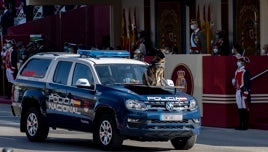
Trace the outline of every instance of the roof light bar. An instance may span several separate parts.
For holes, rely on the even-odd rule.
[[[124,50],[83,50],[79,49],[77,52],[77,54],[80,54],[82,56],[86,56],[96,58],[103,57],[107,57],[107,58],[111,57],[124,58],[128,58],[130,57],[130,53],[128,51]]]

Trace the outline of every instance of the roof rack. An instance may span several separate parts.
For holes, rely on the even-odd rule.
[[[128,51],[124,50],[82,50],[80,48],[77,52],[78,55],[79,53],[81,57],[86,57],[99,58],[103,57],[103,58],[107,57],[105,58],[128,58],[130,57],[130,53]]]

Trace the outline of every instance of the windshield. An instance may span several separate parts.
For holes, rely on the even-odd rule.
[[[96,68],[97,73],[102,84],[113,84],[115,83],[120,84],[125,83],[142,84],[142,77],[144,72],[146,71],[147,67],[146,65],[130,64],[102,64],[100,65],[96,65],[95,70]]]

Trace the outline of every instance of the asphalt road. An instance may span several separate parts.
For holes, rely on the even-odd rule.
[[[41,143],[33,143],[28,141],[25,134],[19,131],[19,119],[12,116],[10,109],[10,105],[6,104],[0,104],[0,150],[6,147],[11,147],[14,152],[46,152],[50,151],[65,152],[72,152],[95,151],[102,151],[93,145],[92,139],[92,135],[80,132],[69,131],[60,129],[56,130],[50,130],[49,136],[45,142]],[[196,145],[191,149],[186,152],[268,152],[268,131],[264,130],[260,130],[250,129],[246,131],[240,131],[229,128],[224,128],[202,127],[201,133],[198,138]],[[125,140],[121,151],[149,151],[153,152],[160,151],[175,151],[170,143],[171,142],[142,142],[127,140]]]

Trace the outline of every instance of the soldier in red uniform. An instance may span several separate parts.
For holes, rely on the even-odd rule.
[[[2,59],[4,62],[4,67],[6,75],[7,81],[8,79],[7,88],[7,94],[8,98],[11,98],[11,94],[12,86],[15,80],[16,75],[18,70],[17,67],[17,56],[18,58],[17,52],[18,51],[14,50],[14,45],[16,44],[15,40],[6,40],[5,49],[2,51],[1,56],[2,54]]]
[[[235,73],[235,77],[232,81],[233,84],[236,89],[236,103],[239,111],[239,115],[240,123],[239,127],[235,129],[243,130],[247,130],[248,129],[249,111],[250,111],[251,97],[250,89],[251,83],[251,77],[250,73],[247,69],[246,70],[245,63],[247,63],[251,61],[246,57],[242,56],[237,58],[237,67],[238,67]]]

